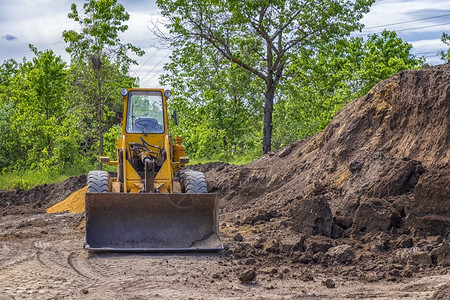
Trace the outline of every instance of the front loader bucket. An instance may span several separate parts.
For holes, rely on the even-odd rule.
[[[99,251],[127,251],[134,252],[145,251],[155,252],[178,251],[213,251],[223,249],[223,245],[220,241],[217,213],[217,198],[215,194],[170,194],[136,193],[86,193],[85,200],[86,229],[85,244],[85,249]]]

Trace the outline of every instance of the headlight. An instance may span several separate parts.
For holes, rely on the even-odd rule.
[[[122,88],[120,92],[123,97],[124,95],[124,97],[128,94],[128,90],[126,88]]]
[[[164,93],[165,97],[168,98],[172,95],[170,90],[165,90]]]

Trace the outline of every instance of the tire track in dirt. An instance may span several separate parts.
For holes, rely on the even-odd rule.
[[[0,253],[0,270],[2,270],[13,267],[33,259],[33,255],[32,251],[18,251],[8,243],[3,243],[1,244]]]
[[[91,263],[90,263],[86,254],[79,250],[77,251],[73,251],[67,256],[67,261],[69,265],[76,273],[85,278],[92,280],[95,282],[101,281],[99,282],[105,281],[107,277],[95,270]]]

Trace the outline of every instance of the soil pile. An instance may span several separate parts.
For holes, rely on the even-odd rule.
[[[87,178],[85,174],[78,176],[69,178],[62,183],[41,185],[29,190],[22,190],[20,189],[12,191],[0,191],[0,215],[15,214],[27,214],[44,212],[48,207],[65,199],[74,192],[86,186],[86,182]]]
[[[85,194],[87,190],[87,186],[84,187],[71,194],[65,199],[62,201],[57,203],[46,210],[46,213],[57,213],[61,212],[78,213],[84,212],[85,208]]]
[[[325,130],[314,136],[294,143],[275,153],[271,153],[245,166],[232,166],[219,163],[196,167],[206,171],[210,190],[221,195],[224,212],[246,209],[256,217],[259,210],[267,212],[274,209],[283,215],[293,213],[292,218],[297,225],[296,216],[300,216],[297,206],[302,206],[311,199],[326,199],[332,211],[335,236],[342,232],[358,232],[365,233],[375,230],[385,231],[403,226],[406,220],[411,229],[432,229],[426,223],[437,225],[433,230],[434,234],[447,234],[449,229],[450,211],[450,64],[401,72],[379,83],[365,96],[350,103],[341,110]]]
[[[401,72],[379,83],[364,97],[357,99],[345,106],[322,132],[307,139],[290,144],[280,151],[269,154],[245,166],[234,166],[218,163],[196,167],[206,171],[210,191],[220,193],[224,213],[243,209],[248,211],[247,221],[260,218],[261,213],[277,210],[279,215],[294,220],[293,229],[301,232],[310,225],[314,227],[314,222],[323,223],[326,218],[326,208],[314,208],[320,219],[306,221],[298,207],[311,206],[324,198],[331,208],[333,220],[327,221],[335,236],[365,233],[376,230],[384,231],[404,227],[414,230],[431,230],[433,234],[448,235],[450,215],[450,64]]]
[[[268,154],[245,166],[234,166],[222,163],[212,163],[193,167],[206,173],[210,192],[217,192],[220,197],[222,231],[231,236],[239,234],[239,246],[230,245],[230,252],[237,258],[258,262],[260,257],[266,257],[258,264],[264,268],[266,261],[313,265],[323,269],[333,265],[333,272],[360,276],[369,281],[382,279],[395,280],[402,277],[410,277],[418,271],[430,267],[439,272],[447,272],[449,264],[436,258],[439,251],[450,257],[450,250],[446,243],[450,235],[450,63],[439,66],[401,72],[379,83],[366,95],[346,105],[322,132],[314,136],[288,145],[279,151]]]

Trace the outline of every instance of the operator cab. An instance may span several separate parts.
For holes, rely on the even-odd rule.
[[[145,91],[131,90],[128,95],[128,107],[126,125],[126,131],[129,133],[142,133],[145,135],[150,133],[155,134],[159,134],[164,133],[164,115],[163,96],[161,91]]]

